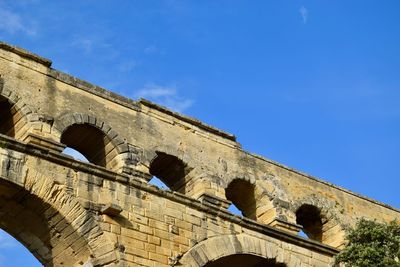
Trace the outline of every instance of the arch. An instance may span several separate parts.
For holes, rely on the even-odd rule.
[[[66,188],[60,180],[53,177],[47,177],[33,169],[28,169],[23,154],[0,149],[0,228],[6,231],[26,246],[31,253],[45,266],[79,266],[86,264],[96,266],[96,261],[104,258],[106,253],[114,253],[113,246],[103,233],[93,217],[92,213],[84,209],[74,197],[67,192]],[[115,256],[109,260],[115,260]]]
[[[137,163],[138,161],[138,149],[129,144],[122,138],[108,125],[103,121],[93,116],[79,113],[75,113],[65,115],[56,121],[53,126],[53,129],[59,136],[61,143],[78,151],[84,155],[91,163],[101,166],[114,171],[125,172],[130,172]]]
[[[0,133],[14,138],[15,136],[15,125],[17,122],[19,116],[18,111],[15,110],[13,106],[8,100],[3,97],[0,97]]]
[[[43,266],[31,252],[21,243],[4,230],[0,228],[0,248],[1,262],[2,266],[20,266],[39,267]]]
[[[257,181],[256,177],[254,175],[247,173],[249,174],[235,173],[237,172],[230,174],[229,175],[229,176],[224,178],[225,187],[226,187],[234,181],[237,180],[241,180],[253,185],[255,185]]]
[[[321,213],[319,209],[315,206],[307,204],[303,204],[296,212],[296,224],[303,226],[303,232],[311,239],[317,241],[322,242],[323,228],[323,223]]]
[[[86,240],[75,232],[72,226],[66,223],[66,218],[59,214],[55,208],[36,196],[28,193],[27,191],[19,187],[3,181],[0,186],[0,212],[2,215],[0,221],[0,227],[19,241],[45,266],[55,266],[64,265],[69,266],[74,265],[79,262],[86,262],[90,257],[90,250],[88,249]],[[69,238],[74,242],[68,242],[68,247],[65,247],[60,240]],[[65,228],[58,226],[58,224],[65,225]],[[71,236],[64,234],[72,232]]]
[[[61,143],[78,151],[82,154],[87,158],[89,162],[101,166],[111,168],[110,164],[111,160],[117,156],[117,152],[109,137],[100,130],[88,124],[73,124],[66,129],[62,134],[60,139]]]
[[[333,247],[340,248],[345,244],[345,231],[346,227],[343,223],[342,215],[339,210],[343,208],[336,202],[330,201],[320,196],[311,195],[298,201],[292,205],[292,210],[296,219],[296,224],[303,226],[303,232],[311,239]]]
[[[188,174],[192,169],[187,164],[177,157],[166,153],[157,151],[155,157],[151,160],[149,170],[150,174],[157,177],[164,183],[172,190],[180,192],[185,193],[186,178]]]
[[[249,182],[245,180],[240,179],[236,179],[229,183],[228,187],[225,189],[226,197],[229,200],[242,212],[243,216],[255,220],[257,219],[256,210],[257,205],[256,202],[255,190],[255,186]]]
[[[263,258],[266,262],[275,263],[271,266],[300,266],[302,260],[293,255],[290,258],[284,257],[284,250],[277,244],[243,233],[244,234],[232,235],[224,235],[212,237],[197,244],[184,254],[181,259],[177,260],[174,266],[189,266],[196,267],[213,266],[212,264],[228,256],[237,255],[250,255]]]
[[[230,201],[241,211],[243,216],[257,221],[265,224],[269,224],[273,222],[278,215],[276,203],[270,193],[266,190],[262,184],[258,181],[250,182],[254,180],[252,179],[236,178],[231,180],[227,187],[225,189],[225,194],[226,198]]]
[[[254,255],[248,254],[235,254],[233,255],[225,256],[216,260],[206,264],[205,267],[286,267],[286,265],[281,263],[276,263],[276,261],[274,260],[266,259],[262,257]]]
[[[16,93],[6,89],[0,87],[0,133],[16,139],[23,139],[24,135],[28,132],[29,127],[29,123],[34,120],[33,112],[21,99]]]
[[[153,176],[148,182],[148,184],[153,185],[160,189],[165,190],[170,190],[170,189],[162,180],[155,176]]]

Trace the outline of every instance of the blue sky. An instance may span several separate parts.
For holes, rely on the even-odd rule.
[[[144,97],[237,135],[239,142],[248,150],[396,207],[400,207],[398,168],[400,164],[400,2],[396,0],[378,1],[364,0],[344,1],[309,0],[277,1],[255,1],[223,0],[186,1],[170,0],[114,1],[84,0],[80,1],[0,0],[0,39],[27,49],[53,60],[53,67],[131,98]]]

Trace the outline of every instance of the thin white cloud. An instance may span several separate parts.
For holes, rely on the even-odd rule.
[[[23,33],[27,35],[32,36],[36,35],[36,30],[32,25],[32,23],[27,24],[23,18],[22,18],[20,14],[17,13],[12,11],[5,6],[0,3],[0,31],[2,31],[10,34]]]
[[[170,98],[172,99],[166,99],[166,102],[165,100],[164,105],[178,112],[182,112],[187,109],[191,107],[193,104],[193,100],[189,99],[174,99]]]
[[[71,46],[77,47],[83,50],[84,50],[85,53],[91,53],[93,49],[94,41],[91,39],[83,37],[79,37],[81,38],[76,38],[71,42]]]
[[[304,24],[306,24],[308,19],[308,9],[303,6],[299,9],[299,11],[301,16]]]
[[[69,43],[69,45],[83,51],[87,55],[96,55],[96,58],[100,58],[104,60],[114,60],[119,54],[119,50],[113,49],[113,45],[109,41],[110,37],[106,34],[96,32],[91,34],[84,34],[82,33],[74,36]]]
[[[149,46],[144,49],[144,53],[147,54],[153,54],[158,52],[158,48],[154,45],[151,45]]]
[[[145,87],[137,91],[134,95],[137,98],[145,98],[172,109],[178,112],[182,112],[192,106],[194,101],[192,99],[188,99],[183,97],[178,94],[178,91],[175,86],[161,86],[154,84],[147,84]]]
[[[121,72],[129,72],[136,68],[138,65],[138,63],[137,62],[132,60],[133,61],[129,61],[121,63],[118,67],[118,70]]]
[[[176,95],[176,89],[173,87],[164,87],[153,84],[149,84],[144,87],[144,88],[139,90],[136,94],[138,97],[149,98],[154,98],[171,97]]]

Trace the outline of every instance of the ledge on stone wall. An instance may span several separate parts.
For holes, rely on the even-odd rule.
[[[60,153],[64,150],[66,146],[63,144],[40,136],[32,133],[29,133],[24,139],[25,142],[32,144],[38,145],[47,149],[49,149]]]
[[[136,188],[182,204],[210,215],[219,217],[224,220],[237,224],[247,229],[255,231],[260,233],[292,244],[296,244],[315,251],[321,252],[328,255],[334,256],[340,251],[335,248],[312,240],[304,239],[293,234],[288,233],[284,231],[255,221],[244,217],[240,217],[232,214],[227,210],[216,205],[191,198],[180,193],[162,190],[148,184],[139,178],[146,174],[138,172],[132,176],[116,173],[99,166],[74,160],[67,156],[39,146],[34,144],[26,144],[9,137],[0,134],[0,147],[3,148],[13,150],[30,155],[34,156],[80,171],[93,174],[104,179],[129,185]],[[101,212],[113,214],[117,212],[118,208],[109,210],[104,205],[94,205],[91,207]],[[134,177],[138,177],[136,180]]]
[[[128,98],[108,90],[95,85],[89,82],[85,81],[73,76],[51,68],[52,62],[51,60],[30,52],[22,48],[5,43],[0,41],[0,49],[2,49],[16,54],[20,56],[42,64],[45,66],[50,68],[48,73],[46,74],[53,78],[75,87],[86,91],[121,105],[132,109],[137,110],[138,103],[166,114],[197,127],[208,132],[227,139],[236,142],[236,136],[232,134],[223,131],[215,127],[206,124],[196,119],[179,113],[145,99],[141,99],[137,101]]]
[[[196,119],[173,111],[163,106],[157,104],[146,99],[141,98],[138,102],[146,106],[157,110],[169,115],[177,118],[180,120],[184,121],[200,128],[207,131],[225,138],[236,142],[236,136],[232,134],[223,131],[212,126],[206,124]]]
[[[214,195],[212,195],[208,193],[204,193],[197,199],[199,200],[203,203],[206,203],[210,205],[214,205],[216,207],[224,209],[228,209],[229,205],[233,203],[229,200],[223,199]]]
[[[113,217],[118,215],[122,212],[122,208],[119,205],[111,203],[110,204],[106,204],[101,208],[100,213],[103,214]]]
[[[52,65],[52,61],[46,58],[40,56],[36,54],[30,52],[22,48],[17,47],[0,41],[0,49],[2,49],[16,54],[24,58],[26,58],[34,61],[44,65],[47,67],[49,67]]]

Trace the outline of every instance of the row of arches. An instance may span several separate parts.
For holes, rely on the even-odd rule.
[[[79,114],[74,114],[62,117],[54,126],[60,134],[59,141],[67,148],[65,152],[82,154],[81,159],[86,160],[91,163],[113,170],[121,166],[121,161],[130,161],[134,163],[134,160],[125,141],[120,138],[109,126],[95,118]],[[234,179],[225,187],[225,198],[232,203],[230,209],[243,216],[253,220],[259,220],[260,216],[265,216],[261,222],[268,224],[277,214],[269,199],[262,199],[265,195],[258,191],[255,184],[243,179]],[[163,188],[186,194],[188,189],[189,174],[193,169],[178,157],[158,150],[149,164],[149,174],[154,177],[149,182]],[[303,204],[295,210],[296,223],[302,227],[302,231],[306,237],[323,243],[326,222],[319,207],[307,204]],[[27,120],[16,103],[0,95],[0,133],[16,139],[21,135],[20,131],[27,124]]]
[[[271,209],[274,209],[269,200],[259,201],[263,197],[261,192],[257,192],[256,186],[250,182],[242,179],[233,179],[225,189],[225,193],[226,199],[233,203],[229,206],[228,210],[235,214],[257,221],[260,216],[258,209],[265,210],[265,205],[271,205]],[[149,182],[155,185],[162,189],[183,192],[184,185],[187,181],[187,173],[190,168],[181,160],[174,156],[159,152],[156,157],[150,162],[150,173],[153,177]],[[326,215],[322,214],[321,208],[311,204],[301,204],[295,211],[296,224],[301,226],[300,236],[319,242],[325,242],[327,230],[325,226],[327,222]],[[272,219],[276,214],[270,216]]]
[[[254,220],[258,221],[263,214],[268,213],[266,206],[270,205],[269,215],[270,219],[266,221],[264,219],[263,223],[267,223],[276,216],[276,212],[270,211],[275,209],[269,199],[263,199],[262,192],[258,192],[255,184],[243,179],[233,179],[225,189],[225,197],[232,203],[228,208],[233,214],[242,216]],[[162,189],[167,190],[178,191],[184,193],[184,186],[187,182],[187,174],[190,169],[183,161],[176,157],[162,152],[157,152],[157,156],[150,162],[150,173],[153,177],[149,182],[155,185]],[[323,213],[321,208],[312,204],[304,203],[295,208],[294,212],[295,218],[295,223],[301,227],[299,235],[308,239],[320,242],[325,243],[327,239],[326,235],[330,235],[329,230],[330,224],[328,224],[327,215]]]
[[[26,140],[29,134],[34,135],[34,133],[30,133],[30,127],[36,130],[46,126],[50,128],[51,134],[50,139],[48,133],[40,133],[35,135],[37,139],[41,134],[52,141],[59,142],[57,149],[64,147],[63,152],[72,156],[79,154],[78,159],[115,171],[119,169],[124,170],[123,166],[135,161],[135,160],[128,144],[121,138],[105,123],[85,114],[69,114],[62,117],[56,122],[52,119],[43,118],[37,114],[36,115],[22,102],[20,98],[11,93],[8,97],[4,96],[4,92],[1,92],[0,99],[0,134],[22,141]]]
[[[19,187],[7,182],[0,182],[0,214],[4,215],[0,221],[0,227],[19,241],[44,265],[68,264],[72,262],[82,262],[89,258],[89,252],[79,247],[74,247],[75,243],[70,244],[72,251],[64,255],[63,250],[57,248],[63,243],[57,242],[63,238],[63,233],[59,228],[59,218],[55,221],[51,218],[59,213],[54,208],[23,188]],[[112,168],[112,162],[119,154],[112,137],[100,127],[95,124],[86,123],[83,117],[72,117],[60,132],[60,141],[66,148],[64,152],[78,156],[82,160],[107,168]],[[177,157],[161,152],[156,152],[156,157],[150,162],[149,172],[167,188],[184,193],[186,184],[185,179],[191,168]],[[23,135],[23,129],[29,122],[15,103],[2,96],[0,96],[0,133],[19,140]],[[219,266],[254,266],[281,266],[258,256],[237,254],[229,257],[223,257],[207,264],[208,267]],[[233,183],[230,187],[228,197],[233,199],[244,212],[245,216],[254,217],[250,212],[254,203],[243,204],[235,198],[235,190],[239,190],[240,184]],[[76,242],[76,244],[87,243],[86,242]],[[246,193],[251,193],[250,187]],[[22,216],[12,216],[17,213]],[[79,240],[78,236],[72,240]],[[67,230],[61,229],[67,232],[73,232]]]
[[[262,203],[263,208],[269,204],[270,204],[268,200],[258,201],[260,197],[260,193],[257,193],[256,187],[248,181],[240,179],[235,179],[230,183],[226,189],[226,196],[240,212],[242,216],[255,220],[261,217],[258,211],[261,208],[257,206]],[[321,209],[316,206],[308,204],[302,204],[294,212],[297,225],[301,226],[301,230],[299,231],[299,235],[306,238],[316,241],[321,242],[325,241],[325,232],[324,223],[326,223],[325,216],[321,213]],[[271,218],[275,217],[275,213]],[[270,206],[273,210],[273,205]]]

